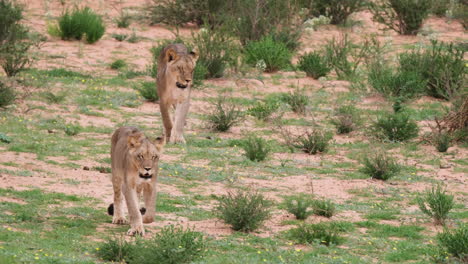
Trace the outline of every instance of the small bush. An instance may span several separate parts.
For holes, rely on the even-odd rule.
[[[110,64],[110,68],[116,70],[121,69],[127,66],[127,63],[124,61],[126,60],[118,59],[114,61]]]
[[[444,17],[445,16],[450,5],[450,0],[438,0],[436,1],[432,1],[432,6],[430,12],[440,17]]]
[[[468,224],[463,223],[457,228],[452,230],[446,229],[441,233],[437,234],[437,238],[441,247],[453,256],[457,258],[465,264],[468,260]]]
[[[305,114],[306,112],[306,107],[308,106],[309,102],[309,98],[305,93],[305,89],[298,89],[300,88],[296,89],[292,92],[291,93],[283,94],[282,98],[281,98],[283,102],[287,103],[291,108],[292,111],[299,114]]]
[[[435,224],[444,225],[450,211],[454,205],[454,198],[452,195],[446,194],[446,190],[440,185],[435,185],[437,186],[432,186],[432,188],[419,196],[417,200],[420,210],[425,214],[433,218]]]
[[[205,80],[208,74],[208,70],[203,64],[199,63],[197,63],[194,69],[193,78],[193,87],[197,87],[203,84],[203,80]]]
[[[151,102],[157,102],[159,99],[156,86],[154,82],[141,82],[136,88],[136,89],[140,94],[142,97]]]
[[[325,61],[325,57],[320,55],[317,51],[312,53],[308,53],[304,55],[299,59],[298,68],[303,71],[306,72],[306,75],[315,79],[325,76],[331,71],[331,68],[327,65],[329,64]]]
[[[410,52],[401,54],[399,60],[401,71],[415,73],[421,76],[422,79],[426,81],[426,93],[431,96],[438,98],[449,100],[458,96],[462,93],[465,86],[465,77],[468,69],[465,65],[464,55],[466,51],[456,46],[435,41],[431,41],[431,46],[423,50],[417,50]]]
[[[340,244],[344,239],[340,236],[341,230],[332,222],[325,223],[323,222],[316,224],[307,224],[303,223],[296,228],[289,230],[289,238],[301,244],[311,244],[315,243],[322,244],[327,246],[332,245],[336,245]]]
[[[11,143],[11,138],[4,134],[5,133],[0,133],[0,142],[7,143],[7,144]]]
[[[376,22],[384,24],[386,27],[404,35],[416,35],[422,24],[429,14],[433,1],[407,0],[386,0],[378,2],[372,3],[371,2],[370,9],[373,14],[373,18]]]
[[[296,147],[307,153],[311,155],[319,153],[326,152],[328,148],[329,142],[333,137],[333,133],[323,131],[318,129],[314,129],[307,132],[303,135],[297,138],[295,144],[294,142],[295,147]]]
[[[64,129],[65,134],[69,136],[74,136],[80,133],[82,129],[82,127],[78,124],[66,124],[63,129]]]
[[[378,153],[373,155],[365,157],[363,161],[363,166],[361,169],[362,172],[367,175],[374,179],[384,180],[385,181],[391,178],[399,173],[402,167],[391,157],[383,153]]]
[[[144,240],[137,244],[130,263],[149,264],[157,263],[166,264],[174,264],[191,263],[195,261],[204,254],[207,244],[202,233],[194,231],[190,229],[185,230],[181,227],[174,227],[172,224],[163,228],[150,240]]]
[[[242,147],[245,152],[246,157],[250,160],[259,162],[265,160],[270,152],[271,152],[271,148],[267,141],[264,139],[260,137],[258,137],[254,135],[249,135],[242,143],[241,147]]]
[[[332,200],[324,199],[317,199],[312,202],[313,214],[320,216],[323,216],[328,218],[332,217],[335,213],[336,207],[335,209],[335,205]]]
[[[96,42],[104,35],[105,29],[101,16],[97,15],[93,10],[88,7],[86,7],[82,9],[75,9],[70,13],[67,11],[60,17],[58,22],[60,31],[61,38],[65,40],[75,39],[80,40],[85,36],[87,43],[92,44]]]
[[[250,107],[247,111],[248,114],[257,118],[257,119],[265,121],[269,119],[271,115],[277,111],[280,105],[276,102],[272,102],[268,101],[264,102],[260,101],[257,101],[254,106]]]
[[[112,34],[112,38],[116,39],[116,40],[121,42],[125,40],[126,38],[127,40],[128,35],[126,34]]]
[[[0,81],[0,108],[4,108],[14,102],[16,98],[16,95],[13,89],[9,86]]]
[[[123,237],[118,238],[109,238],[104,242],[100,244],[99,249],[96,253],[98,256],[104,260],[109,261],[129,263],[129,261],[134,250],[134,244],[126,241]]]
[[[356,128],[361,122],[359,111],[354,105],[343,105],[345,106],[341,106],[335,110],[335,116],[331,121],[333,125],[335,125],[338,134],[346,134],[351,132],[356,129]]]
[[[437,132],[433,133],[432,138],[432,142],[435,146],[438,152],[447,152],[447,151],[450,146],[453,139],[453,137],[451,133],[444,131],[440,131],[442,132]]]
[[[45,99],[46,99],[48,103],[53,103],[57,104],[62,102],[66,99],[67,95],[67,93],[65,92],[51,93],[53,92],[48,91],[43,94],[43,95]]]
[[[138,43],[141,39],[142,38],[138,36],[135,31],[133,31],[129,38],[126,40],[130,43]]]
[[[121,11],[119,16],[115,21],[116,24],[118,28],[128,28],[130,26],[131,22],[131,16],[125,12]]]
[[[217,131],[224,132],[234,125],[242,121],[243,117],[243,113],[236,105],[229,101],[224,97],[218,97],[213,104],[214,108],[213,113],[209,114],[207,118],[211,128]]]
[[[301,31],[297,28],[281,28],[283,29],[273,31],[269,34],[275,42],[279,42],[285,44],[289,51],[293,52],[297,50],[300,46],[300,41]]]
[[[309,216],[313,214],[313,210],[310,210],[311,207],[313,202],[309,195],[302,194],[296,194],[298,195],[288,196],[286,197],[283,203],[283,207],[290,213],[294,215],[297,218],[295,219],[304,220]]]
[[[285,68],[289,66],[292,55],[285,44],[280,42],[275,42],[271,36],[267,36],[258,41],[253,41],[248,44],[245,49],[245,54],[246,62],[254,67],[259,61],[264,61],[266,65],[265,72],[274,72]]]
[[[270,208],[271,202],[265,199],[263,195],[255,191],[239,191],[236,193],[229,193],[223,196],[219,199],[219,203],[216,209],[217,215],[228,224],[232,226],[232,229],[236,231],[249,232],[258,229],[263,223],[266,220],[270,217]]]
[[[395,113],[388,113],[381,116],[378,119],[374,124],[374,130],[377,136],[377,137],[394,142],[402,142],[417,137],[419,129],[415,121],[410,118],[408,113],[402,112]]]
[[[452,9],[452,14],[453,18],[460,20],[465,30],[467,30],[468,28],[468,3],[465,1],[461,1],[458,3],[454,4],[454,6]]]
[[[353,14],[352,13],[360,11],[364,6],[366,2],[365,0],[349,0],[345,1],[339,0],[307,0],[301,2],[305,3],[302,6],[309,9],[312,16],[318,17],[322,15],[331,19],[331,24],[341,24],[345,23],[349,15]]]

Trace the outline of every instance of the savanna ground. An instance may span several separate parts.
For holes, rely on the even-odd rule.
[[[185,134],[187,145],[168,144],[160,162],[156,222],[145,225],[149,237],[167,224],[176,224],[202,232],[209,239],[207,251],[199,263],[427,263],[436,240],[434,236],[443,229],[420,211],[415,200],[418,193],[441,181],[455,197],[456,205],[449,216],[448,227],[457,221],[467,222],[467,146],[460,144],[450,147],[448,153],[440,153],[432,146],[417,138],[407,143],[382,143],[373,139],[366,129],[378,114],[392,109],[392,104],[382,97],[331,76],[316,81],[301,72],[281,71],[276,73],[259,75],[256,79],[233,75],[224,78],[207,80],[192,92],[192,102]],[[124,125],[138,126],[151,138],[162,134],[162,125],[158,104],[145,101],[133,87],[154,79],[147,76],[131,77],[108,67],[113,60],[122,59],[129,63],[129,70],[144,71],[151,62],[150,49],[156,41],[175,38],[167,28],[132,22],[130,29],[118,29],[112,20],[119,14],[112,4],[102,1],[87,1],[90,6],[105,17],[107,28],[103,39],[92,45],[76,41],[64,41],[50,37],[41,48],[33,68],[19,75],[25,87],[31,94],[0,113],[0,132],[12,139],[10,143],[0,143],[0,256],[12,256],[26,263],[85,263],[104,262],[96,256],[101,241],[109,237],[123,235],[129,227],[113,225],[105,210],[112,199],[112,186],[110,180],[110,136],[115,129]],[[336,105],[352,101],[362,112],[365,121],[361,128],[347,135],[334,135],[329,151],[315,156],[296,151],[291,153],[284,144],[274,124],[249,117],[225,133],[211,132],[206,125],[206,117],[212,109],[210,102],[220,94],[231,96],[241,108],[246,109],[256,100],[275,93],[293,91],[297,87],[305,88],[311,101],[305,117],[288,110],[283,115],[283,124],[295,131],[317,124],[333,130],[330,118]],[[377,34],[379,40],[390,43],[392,51],[406,50],[434,38],[445,41],[467,42],[463,26],[454,21],[431,17],[424,24],[425,34],[409,37],[385,31],[371,21],[367,12],[352,15],[356,24],[350,27],[322,26],[319,30],[302,33],[300,53],[315,50],[332,38],[347,32],[353,40],[359,40],[371,33]],[[305,222],[339,221],[348,223],[342,245],[334,246],[296,244],[285,237],[285,231],[299,223],[293,216],[277,206],[285,195],[305,193],[333,200],[337,206],[337,213],[330,219],[311,215]],[[272,216],[260,230],[248,234],[234,232],[211,212],[219,196],[233,190],[254,188],[275,202]],[[371,179],[359,171],[361,158],[380,148],[387,150],[405,167],[400,174],[387,182]],[[57,1],[34,1],[25,1],[26,24],[46,35],[46,21],[60,14],[63,9]],[[408,105],[422,132],[428,131],[434,116],[443,114],[448,102],[428,97],[410,101]],[[250,162],[237,143],[249,130],[271,141],[274,153],[264,162]],[[132,30],[141,38],[137,43],[119,42],[110,36],[116,33],[132,34]],[[136,14],[140,11],[144,1],[129,1],[124,6]],[[63,100],[53,103],[45,97],[46,91],[64,95]],[[82,129],[76,136],[67,135],[64,130],[78,126]],[[193,28],[181,28],[179,34],[190,39]]]

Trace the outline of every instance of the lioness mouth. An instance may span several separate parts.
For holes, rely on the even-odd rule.
[[[145,179],[151,179],[152,177],[152,175],[150,174],[139,174],[139,177]]]
[[[187,85],[184,85],[178,82],[176,82],[176,86],[179,88],[183,89],[187,88]]]

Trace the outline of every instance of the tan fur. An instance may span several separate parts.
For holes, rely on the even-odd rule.
[[[158,163],[165,140],[153,142],[146,138],[144,134],[135,127],[121,127],[112,134],[111,146],[112,181],[114,192],[114,210],[112,223],[117,224],[124,224],[127,222],[124,216],[123,204],[124,196],[126,201],[130,222],[129,235],[139,234],[144,235],[143,223],[150,223],[154,221],[155,209],[155,205],[156,183],[158,171]],[[143,192],[145,206],[147,210],[143,217],[140,212],[138,197]],[[140,176],[149,177],[151,174],[151,179],[145,179]]]
[[[168,142],[178,143],[179,142],[184,143],[183,130],[190,104],[190,94],[193,77],[193,73],[198,55],[194,52],[188,53],[186,47],[182,44],[170,44],[162,50],[158,58],[158,64],[157,87],[160,100],[160,109],[164,126],[164,134]],[[170,107],[175,108],[175,116],[171,118]]]

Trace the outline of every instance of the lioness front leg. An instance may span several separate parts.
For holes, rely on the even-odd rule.
[[[124,214],[123,204],[122,183],[123,176],[116,173],[117,170],[113,170],[113,176],[112,180],[114,193],[113,214],[112,224],[123,224],[127,223]]]
[[[189,99],[188,99],[184,102],[176,105],[175,114],[175,123],[173,129],[172,127],[171,135],[169,141],[175,143],[185,143],[185,140],[183,136],[184,128],[186,120],[190,105]]]
[[[150,223],[154,222],[155,210],[155,196],[156,192],[154,184],[152,186],[148,186],[148,187],[144,189],[144,199],[146,210],[146,212],[143,217],[143,223]]]
[[[124,191],[130,220],[130,224],[131,228],[128,230],[127,234],[130,235],[134,235],[138,234],[144,236],[145,231],[143,225],[142,218],[138,205],[138,199],[137,194],[135,189],[130,188],[126,187],[128,188]]]
[[[165,102],[161,99],[160,104],[160,109],[163,122],[164,130],[164,134],[166,137],[166,141],[169,142],[171,137],[171,133],[173,128],[173,123],[172,118],[170,112],[170,105]]]

